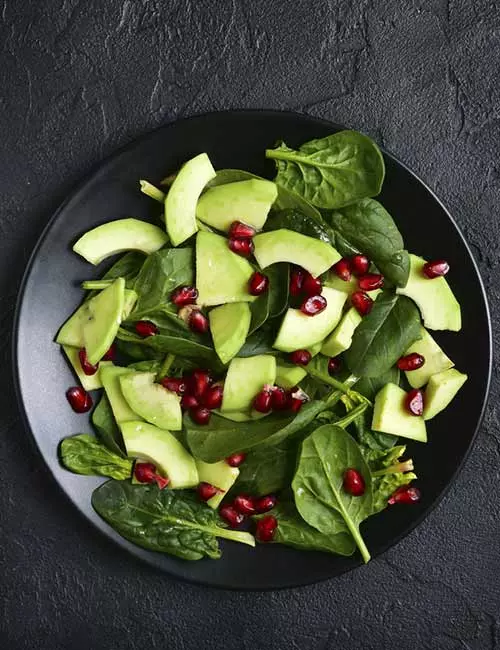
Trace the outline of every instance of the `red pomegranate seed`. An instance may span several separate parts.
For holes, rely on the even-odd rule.
[[[274,386],[272,390],[271,403],[272,410],[284,410],[288,408],[289,401],[287,393],[283,388],[278,386]]]
[[[160,490],[163,489],[169,484],[169,479],[158,474],[155,465],[151,463],[142,463],[136,462],[134,468],[134,476],[136,480],[142,483],[151,483],[156,482]]]
[[[330,375],[334,375],[338,373],[340,370],[342,365],[340,360],[339,357],[331,357],[328,362],[328,372]]]
[[[290,411],[297,413],[300,411],[304,403],[305,402],[301,399],[296,397],[291,396],[288,406]]]
[[[302,293],[307,297],[316,296],[321,294],[323,288],[321,282],[318,278],[314,278],[310,273],[306,271],[304,275],[304,279],[302,287]]]
[[[373,301],[367,294],[362,291],[355,291],[351,296],[351,303],[362,317],[363,316],[367,315],[371,310],[373,306]]]
[[[423,267],[423,273],[427,278],[432,279],[439,277],[445,276],[448,272],[450,267],[446,260],[434,260],[436,261],[427,262]]]
[[[410,371],[418,369],[422,367],[425,362],[425,358],[421,354],[414,352],[400,358],[397,363],[397,367],[401,370],[406,371]]]
[[[238,467],[244,462],[246,458],[246,454],[242,452],[238,453],[235,453],[231,455],[226,458],[226,462],[229,466],[234,467]]]
[[[202,501],[207,501],[216,495],[225,492],[222,490],[209,483],[205,482],[200,482],[197,488],[197,493],[199,497]]]
[[[295,297],[301,295],[304,279],[304,271],[299,268],[292,268],[290,276],[289,291],[291,296]]]
[[[391,496],[388,500],[388,505],[393,505],[397,503],[406,503],[404,504],[415,503],[421,500],[421,493],[419,489],[415,487],[410,487],[409,485],[405,485],[398,488]]]
[[[188,321],[188,325],[191,330],[196,333],[203,334],[207,332],[209,328],[209,322],[207,317],[199,310],[194,310],[191,314]]]
[[[228,242],[229,247],[232,252],[246,258],[252,254],[254,250],[254,244],[252,239],[244,238],[230,238]]]
[[[235,509],[239,512],[244,515],[252,515],[256,513],[255,505],[254,500],[250,495],[242,494],[235,497],[233,504]]]
[[[419,389],[411,389],[407,394],[405,400],[405,404],[406,408],[412,415],[417,416],[422,416],[424,408],[424,403],[423,392]]]
[[[144,338],[156,335],[159,331],[158,327],[153,323],[149,321],[138,321],[135,325],[135,330],[140,336]]]
[[[98,368],[98,364],[94,365],[89,362],[87,356],[86,351],[83,347],[82,349],[80,349],[78,354],[80,362],[81,367],[85,375],[92,376],[97,372]]]
[[[254,507],[256,513],[261,514],[267,512],[271,510],[275,507],[277,503],[277,499],[275,495],[267,495],[262,497],[255,499]]]
[[[229,238],[233,239],[244,238],[252,238],[256,234],[256,230],[251,226],[240,221],[234,221],[231,225],[228,234]]]
[[[344,471],[343,477],[343,485],[344,491],[353,496],[362,496],[365,491],[365,482],[363,477],[359,471],[353,468],[349,468]]]
[[[223,396],[223,387],[219,384],[217,384],[208,388],[207,388],[201,397],[200,402],[201,405],[209,409],[215,409],[220,407],[222,402]]]
[[[190,409],[194,409],[198,407],[199,405],[198,399],[193,395],[186,394],[182,396],[181,403],[181,407],[186,410]]]
[[[372,291],[378,289],[382,287],[384,283],[384,278],[381,274],[373,273],[367,273],[359,278],[358,282],[359,288],[363,291]]]
[[[197,424],[202,426],[208,424],[211,416],[211,413],[209,409],[204,407],[197,407],[190,410],[190,415],[193,421]]]
[[[181,378],[169,377],[165,377],[160,382],[164,388],[179,395],[183,395],[186,391],[187,386],[185,380]]]
[[[177,288],[172,292],[171,297],[171,301],[178,307],[183,307],[187,305],[194,304],[198,297],[198,290],[192,286],[186,285]]]
[[[347,258],[343,258],[333,265],[332,269],[337,276],[342,280],[347,282],[351,280],[352,275],[351,266],[351,261]]]
[[[289,357],[291,362],[297,365],[305,366],[310,362],[312,358],[312,354],[307,350],[303,349],[299,349],[291,353]]]
[[[276,530],[278,526],[278,522],[276,518],[272,515],[268,515],[258,520],[256,527],[256,531],[255,535],[258,541],[265,543],[270,542],[273,540]]]
[[[89,411],[93,407],[93,402],[91,397],[83,388],[79,387],[70,387],[66,392],[66,396],[69,403],[73,410],[77,413],[84,413]]]
[[[322,312],[327,306],[327,301],[323,296],[319,295],[315,295],[307,298],[301,305],[300,309],[305,315],[310,316],[314,316]]]
[[[115,359],[116,355],[116,345],[112,344],[108,350],[102,358],[102,360],[107,361],[112,361]]]
[[[259,272],[254,272],[249,281],[249,293],[254,296],[258,296],[268,290],[269,284],[269,280],[267,276]]]
[[[211,385],[213,380],[209,371],[199,368],[192,371],[187,378],[187,392],[193,395],[199,400],[205,392]]]
[[[243,522],[245,517],[242,513],[238,512],[234,506],[230,504],[225,504],[219,509],[219,513],[221,517],[228,523],[231,528],[235,528],[239,526]]]
[[[367,273],[370,265],[369,259],[365,255],[359,254],[351,257],[350,264],[351,262],[351,269],[355,276],[361,276]]]
[[[259,412],[263,413],[267,413],[271,411],[272,391],[269,387],[264,387],[256,396],[253,401],[253,409]]]

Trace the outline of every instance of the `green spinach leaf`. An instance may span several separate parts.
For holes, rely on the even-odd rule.
[[[125,456],[124,450],[124,445],[121,433],[114,417],[110,403],[105,393],[103,393],[99,402],[92,414],[91,420],[97,432],[99,438],[102,442],[110,451],[123,457]]]
[[[248,357],[263,354],[277,355],[278,351],[273,346],[280,323],[268,321],[261,326],[246,339],[244,344],[237,353],[236,357]]]
[[[249,333],[251,334],[263,325],[268,318],[273,318],[281,314],[287,307],[288,303],[289,281],[289,265],[285,263],[278,263],[267,268],[265,272],[269,280],[269,286],[268,290],[259,296],[251,305],[252,318]]]
[[[123,276],[125,280],[126,289],[134,289],[135,280],[140,271],[143,264],[146,258],[144,254],[138,251],[129,251],[117,260],[102,277],[102,281],[111,281]],[[85,297],[86,301],[97,294],[98,290],[88,291]]]
[[[117,480],[124,480],[130,478],[133,464],[132,460],[123,457],[112,452],[92,435],[80,434],[64,439],[60,445],[60,454],[63,465],[71,471],[79,474],[111,477]]]
[[[271,231],[281,229],[286,229],[295,231],[307,236],[318,239],[328,244],[332,245],[333,241],[328,231],[327,226],[316,219],[306,215],[294,208],[289,208],[272,214],[265,223],[264,231]]]

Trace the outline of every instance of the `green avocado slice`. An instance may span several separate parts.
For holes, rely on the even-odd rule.
[[[123,395],[132,410],[139,414],[142,418],[160,428],[175,431],[182,429],[182,414],[179,397],[174,393],[166,389],[160,384],[154,383],[156,373],[142,372],[134,372],[120,377],[120,384]]]
[[[427,442],[426,424],[423,417],[410,414],[405,407],[406,392],[394,383],[387,383],[377,394],[375,399],[372,423],[372,430],[378,431],[423,442]]]
[[[210,330],[213,340],[215,349],[223,364],[228,363],[238,352],[244,344],[249,331],[251,319],[251,312],[248,303],[242,302],[224,304],[211,310],[209,314]]]

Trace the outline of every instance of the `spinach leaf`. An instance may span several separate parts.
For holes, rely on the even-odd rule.
[[[234,487],[236,493],[247,493],[257,496],[261,496],[282,490],[290,485],[295,470],[299,441],[294,436],[273,447],[263,446],[257,447],[248,453],[244,463],[240,466],[240,473]]]
[[[274,323],[269,321],[251,334],[246,340],[244,344],[237,353],[236,357],[248,357],[263,354],[277,355],[278,351],[273,346],[280,323]]]
[[[382,387],[383,388],[387,383],[393,383],[399,386],[400,372],[397,366],[392,366],[385,372],[377,376],[371,377],[361,377],[356,383],[356,392],[360,393],[373,403],[376,395]]]
[[[400,296],[384,291],[376,300],[370,313],[364,317],[354,332],[351,345],[345,354],[346,363],[353,374],[362,377],[376,377],[388,371],[404,353],[410,345],[421,337],[421,326],[419,310],[413,302],[404,296]]]
[[[151,372],[158,373],[160,369],[162,364],[159,360],[142,360],[144,361],[139,361],[129,364],[128,367],[141,372]]]
[[[159,360],[164,356],[161,352],[155,351],[148,347],[130,340],[120,340],[118,337],[115,342],[118,351],[121,357],[125,357],[127,360],[142,361],[149,361],[154,359]]]
[[[289,281],[289,265],[285,263],[277,263],[267,268],[265,272],[269,280],[269,286],[268,290],[259,296],[251,305],[252,320],[251,321],[249,332],[251,334],[263,325],[266,320],[280,315],[287,307],[288,303]]]
[[[110,403],[105,393],[103,393],[99,402],[92,414],[91,420],[97,432],[99,438],[102,442],[110,451],[123,457],[125,456],[123,449],[124,445],[121,433],[114,417]]]
[[[131,477],[133,461],[118,455],[112,452],[92,435],[80,434],[64,439],[60,445],[60,454],[63,465],[72,472],[85,475],[107,476],[119,480],[124,480]]]
[[[138,275],[146,257],[142,252],[136,251],[130,251],[125,254],[114,263],[102,277],[102,281],[111,281],[123,276],[125,280],[125,289],[133,289],[137,275]],[[95,296],[98,292],[98,290],[92,290],[87,293],[84,300],[87,300]]]
[[[302,442],[297,469],[292,484],[296,506],[301,516],[307,523],[326,535],[334,535],[349,531],[361,552],[365,563],[370,559],[370,554],[359,531],[359,524],[372,514],[372,499],[371,474],[358,446],[352,437],[342,428],[332,424],[324,424]],[[366,490],[362,496],[354,497],[343,490],[343,475],[346,468],[356,468],[362,475],[366,484]]]
[[[306,215],[294,208],[289,208],[272,214],[267,220],[264,226],[264,231],[270,231],[277,230],[282,228],[295,231],[307,236],[318,239],[328,244],[332,245],[332,240],[326,226],[316,219]]]
[[[377,195],[381,189],[385,173],[383,157],[377,145],[368,137],[356,131],[342,131],[323,138],[310,141],[304,144],[296,151],[281,143],[276,149],[266,150],[266,157],[276,160],[277,175],[275,180],[277,184],[300,195],[315,206],[326,209],[339,208],[363,198]]]
[[[142,547],[156,551],[168,553],[187,560],[197,560],[204,557],[219,558],[221,554],[217,540],[220,537],[254,546],[254,538],[248,533],[226,529],[215,511],[199,501],[193,493],[168,490],[159,490],[156,485],[134,485],[128,482],[108,481],[93,492],[92,505],[99,515],[126,539]]]
[[[401,235],[392,217],[378,201],[371,199],[365,199],[325,216],[325,220],[332,228],[337,236],[343,240],[344,244],[336,239],[335,243],[341,247],[347,242],[349,246],[366,254],[376,265],[385,278],[397,286],[404,287],[408,280],[410,265],[409,253],[404,248],[404,243]]]

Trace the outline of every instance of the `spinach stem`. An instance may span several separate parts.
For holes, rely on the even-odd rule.
[[[92,280],[88,281],[84,281],[81,285],[84,290],[101,290],[106,288],[112,284],[113,280]]]
[[[168,373],[175,359],[175,355],[171,353],[170,353],[168,354],[167,354],[158,373],[158,379],[163,379]]]
[[[309,376],[333,387],[348,396],[356,402],[360,402],[357,398],[359,394],[351,390],[351,388],[359,379],[356,375],[351,375],[343,382],[336,379],[325,373],[323,373],[312,367],[304,367]],[[362,401],[366,401],[364,397]],[[368,405],[369,401],[367,401]]]
[[[335,422],[334,423],[335,425],[340,427],[345,428],[350,424],[360,415],[365,411],[368,406],[368,403],[361,403],[350,411],[342,418]]]

